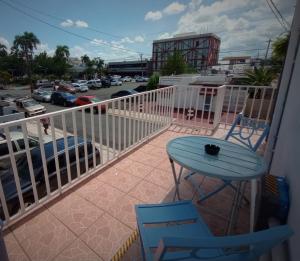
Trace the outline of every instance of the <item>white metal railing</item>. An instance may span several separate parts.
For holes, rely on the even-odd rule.
[[[7,170],[0,170],[0,198],[1,202],[0,211],[1,218],[5,220],[6,226],[25,216],[32,211],[91,175],[107,164],[116,159],[146,140],[170,126],[172,119],[175,90],[174,86],[156,90],[72,108],[33,117],[0,124],[0,132],[5,133],[8,152],[7,158],[1,160],[11,161]],[[50,121],[49,135],[43,134],[43,127],[40,120],[48,117]],[[16,141],[11,136],[11,130],[17,128],[23,133],[23,139]],[[16,153],[14,145],[15,141],[23,143],[22,151]],[[29,142],[29,135],[37,137],[38,143],[36,147]],[[49,144],[45,142],[46,138],[51,140]]]
[[[175,95],[173,119],[174,124],[195,128],[213,131],[221,125],[226,127],[228,125],[232,124],[237,114],[241,112],[250,117],[250,118],[263,120],[266,122],[270,122],[271,112],[275,94],[276,88],[268,86],[256,86],[234,85],[225,85],[217,87],[209,87],[198,85],[178,85],[174,87],[175,89]]]

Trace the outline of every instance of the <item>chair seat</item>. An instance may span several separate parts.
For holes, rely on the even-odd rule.
[[[152,249],[157,248],[160,240],[164,237],[184,237],[188,238],[195,237],[213,237],[213,235],[206,224],[200,216],[191,201],[183,201],[179,202],[155,205],[137,205],[136,208],[137,220],[146,260],[153,260],[154,255]],[[185,259],[185,257],[190,257],[190,251],[185,252],[181,251],[182,252],[173,252],[166,254],[165,259],[173,260],[180,257],[180,259]],[[223,253],[221,249],[201,249],[201,256],[209,258],[217,256]],[[171,222],[173,223],[166,223]]]

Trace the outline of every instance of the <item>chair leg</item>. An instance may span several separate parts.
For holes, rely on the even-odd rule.
[[[244,195],[243,194],[243,199],[246,203],[248,206],[250,203],[250,202],[246,196]],[[236,193],[237,189],[236,186],[235,186],[231,183],[228,184],[230,188],[232,188]]]

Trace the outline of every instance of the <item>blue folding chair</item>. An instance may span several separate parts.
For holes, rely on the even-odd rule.
[[[159,204],[137,205],[135,207],[139,232],[144,260],[148,261],[157,260],[184,260],[229,261],[248,261],[255,260],[262,255],[266,253],[275,246],[288,239],[294,232],[286,225],[276,227],[266,230],[243,235],[217,237],[213,235],[204,221],[191,201],[178,201],[173,203]]]
[[[262,120],[252,119],[244,116],[243,113],[239,113],[226,136],[225,140],[233,139],[237,141],[251,149],[251,150],[256,151],[267,136],[269,132],[269,124]],[[221,180],[224,182],[218,186],[212,191],[206,194],[201,190],[201,185],[197,184],[191,179],[191,182],[198,192],[199,192],[200,196],[199,202],[202,202],[207,199],[221,191],[227,187],[229,187],[236,191],[236,187],[232,183],[231,181],[227,180]],[[193,172],[188,174],[184,179],[189,180],[193,175],[198,174],[202,175],[200,173]],[[258,140],[253,139],[254,134],[259,136]],[[247,202],[249,202],[247,198],[243,196],[243,199]]]

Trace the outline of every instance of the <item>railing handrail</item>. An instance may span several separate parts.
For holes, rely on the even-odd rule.
[[[106,100],[97,102],[90,104],[78,106],[57,111],[53,112],[47,112],[47,113],[34,116],[13,121],[2,123],[0,123],[0,129],[5,127],[9,127],[15,125],[21,124],[24,122],[35,120],[38,120],[52,116],[58,116],[58,115],[70,113],[74,111],[82,110],[87,109],[91,107],[96,107],[100,105],[105,105],[109,103],[118,102],[116,101],[132,98],[157,92],[162,92],[162,90],[174,89],[174,86],[169,86],[159,89],[157,89],[143,92],[130,95]]]

